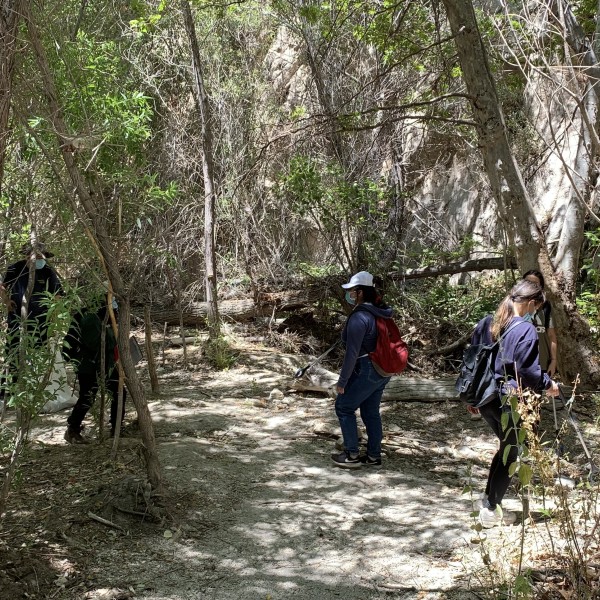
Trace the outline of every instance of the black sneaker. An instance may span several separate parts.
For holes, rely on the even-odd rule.
[[[382,466],[382,462],[381,458],[374,459],[368,456],[368,455],[364,455],[359,458],[361,464],[368,466],[371,466],[378,467]]]
[[[64,435],[64,439],[70,444],[89,444],[88,440],[83,437],[80,432],[75,431],[74,429],[68,428]]]
[[[339,454],[332,454],[331,457],[336,466],[344,468],[361,468],[362,464],[358,456],[356,457],[351,457],[348,451],[344,451]]]

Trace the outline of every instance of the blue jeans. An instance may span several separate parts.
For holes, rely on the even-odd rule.
[[[381,457],[382,424],[379,410],[381,398],[385,387],[389,381],[390,377],[383,377],[376,372],[369,358],[365,356],[358,359],[354,370],[345,388],[344,394],[338,394],[335,403],[335,410],[341,426],[345,449],[352,455],[359,454],[357,429],[356,410],[360,408],[360,416],[365,426],[368,438],[367,452],[370,457],[375,459]]]

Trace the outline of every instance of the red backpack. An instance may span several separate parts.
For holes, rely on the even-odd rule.
[[[375,350],[368,354],[376,371],[383,377],[389,377],[393,375],[399,374],[406,368],[408,361],[408,348],[406,343],[402,339],[398,328],[393,319],[376,317],[377,335],[377,342]]]

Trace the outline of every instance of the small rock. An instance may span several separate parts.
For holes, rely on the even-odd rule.
[[[261,408],[267,408],[268,404],[266,400],[264,399],[258,399],[260,400],[256,400],[253,402],[253,406]]]
[[[269,400],[282,400],[284,399],[284,395],[282,391],[276,388],[275,388],[270,392],[269,396]]]
[[[362,520],[368,523],[372,523],[376,521],[376,519],[375,515],[371,514],[366,514],[362,516]]]
[[[570,489],[574,489],[576,484],[574,480],[570,478],[563,476],[555,478],[554,483],[557,486],[559,486]]]
[[[472,459],[476,459],[478,458],[478,454],[471,448],[467,446],[461,446],[456,450],[456,454],[460,457],[463,458]]]

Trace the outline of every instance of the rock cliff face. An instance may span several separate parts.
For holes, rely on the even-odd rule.
[[[406,214],[411,215],[404,229],[405,241],[409,244],[455,247],[466,237],[472,237],[476,244],[475,253],[502,252],[504,242],[496,208],[473,134],[470,140],[453,136],[444,137],[430,129],[426,123],[415,120],[395,123],[393,133],[384,140],[388,147],[381,148],[383,136],[373,142],[371,153],[379,162],[378,173],[406,194]],[[585,184],[590,175],[582,161],[582,122],[573,94],[562,90],[574,84],[568,80],[568,74],[555,71],[551,78],[532,74],[522,96],[521,119],[511,120],[516,154],[522,167],[524,178],[548,241],[556,246],[559,242],[573,194],[573,182],[579,180]],[[306,51],[302,40],[282,26],[266,58],[266,66],[283,111],[289,114],[299,110],[304,117],[323,112],[317,101],[318,97],[306,59]]]

